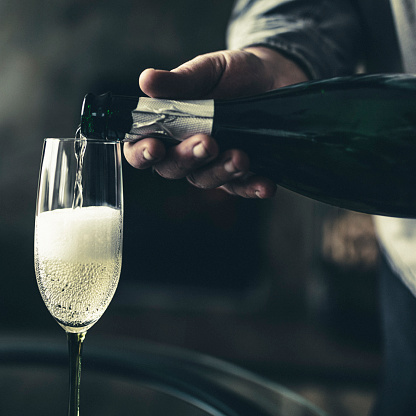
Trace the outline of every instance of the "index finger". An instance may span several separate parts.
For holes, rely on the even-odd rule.
[[[140,140],[136,142],[126,142],[123,147],[125,157],[128,163],[134,167],[138,169],[145,169],[150,167],[159,162],[164,158],[166,153],[166,149],[164,145],[160,140],[153,138],[146,138]]]

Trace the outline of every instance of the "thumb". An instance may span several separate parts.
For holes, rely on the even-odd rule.
[[[237,50],[235,51],[220,51],[201,55],[170,71],[147,69],[140,74],[139,85],[143,92],[152,97],[163,98],[190,99],[215,98],[229,98],[252,94],[265,91],[270,88],[274,78],[268,72],[262,58],[246,51]]]
[[[151,69],[147,69],[142,72],[139,78],[139,85],[142,91],[151,97],[164,98],[191,99],[196,99],[209,97],[221,77],[224,70],[224,65],[221,58],[220,53],[213,53],[199,56],[170,71]]]

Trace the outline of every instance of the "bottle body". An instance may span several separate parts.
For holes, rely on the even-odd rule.
[[[280,185],[304,195],[334,205],[367,213],[416,218],[416,77],[404,75],[362,76],[310,82],[288,87],[257,96],[214,102],[211,135],[216,138],[221,149],[238,148],[246,151],[250,158],[252,171],[270,178]],[[155,135],[159,137],[172,137],[168,130],[159,129],[168,119],[158,121]],[[196,124],[201,117],[193,118],[185,115],[185,122]],[[183,117],[175,110],[171,115],[170,120]],[[195,125],[188,129],[195,132]]]
[[[237,106],[230,102],[217,103],[212,134],[218,141],[228,147],[235,143],[249,154],[255,172],[271,178],[280,185],[309,197],[341,207],[374,214],[409,217],[416,217],[416,77],[400,76],[374,77],[355,77],[349,81],[343,79],[319,82],[308,85],[289,87],[280,96],[266,95],[260,100],[255,98],[239,100]]]

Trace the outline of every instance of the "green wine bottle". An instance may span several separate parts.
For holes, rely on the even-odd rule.
[[[345,208],[373,214],[404,217],[416,217],[416,75],[358,75],[303,83],[271,91],[260,95],[228,100],[181,101],[113,96],[109,94],[98,96],[88,94],[84,100],[81,118],[81,135],[101,140],[136,140],[152,136],[171,142],[182,140],[198,132],[210,134],[217,140],[221,149],[236,148],[244,150],[250,157],[252,172],[272,178],[277,184],[314,199]]]

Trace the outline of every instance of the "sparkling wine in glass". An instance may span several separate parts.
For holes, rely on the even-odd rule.
[[[68,339],[70,368],[69,416],[79,415],[79,395],[82,346],[87,330],[95,324],[107,308],[115,293],[121,271],[123,224],[123,193],[120,143],[95,141],[82,138],[63,139],[47,138],[44,142],[39,179],[35,226],[35,269],[38,286],[43,300],[50,313],[65,331]]]

